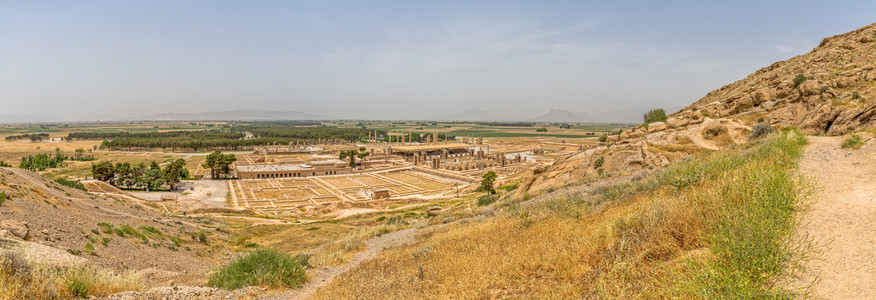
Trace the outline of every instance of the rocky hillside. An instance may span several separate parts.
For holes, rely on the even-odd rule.
[[[553,165],[534,170],[523,183],[520,192],[535,191],[603,175],[622,175],[652,168],[698,152],[718,149],[747,141],[752,127],[759,122],[764,122],[776,128],[798,127],[808,134],[842,135],[852,131],[876,125],[876,32],[876,23],[857,30],[824,39],[819,46],[806,54],[772,64],[738,81],[711,92],[701,99],[669,116],[666,122],[657,122],[636,127],[617,136],[611,136],[599,145],[557,161]]]
[[[225,255],[222,241],[227,239],[227,235],[216,230],[216,223],[208,219],[196,219],[164,214],[147,203],[119,197],[100,196],[64,186],[48,180],[36,173],[16,168],[0,168],[0,191],[5,192],[6,198],[0,205],[0,254],[5,251],[19,252],[36,264],[57,265],[82,264],[111,270],[137,273],[139,278],[151,284],[185,283],[198,284],[204,281],[206,273]]]

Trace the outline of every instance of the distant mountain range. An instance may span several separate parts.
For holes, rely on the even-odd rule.
[[[189,121],[222,120],[322,120],[339,119],[331,116],[311,114],[297,111],[274,111],[252,110],[232,110],[230,111],[223,111],[196,113],[166,113],[153,115],[140,118],[129,118],[125,120],[140,120],[171,121],[182,120]]]
[[[590,120],[589,116],[585,113],[575,113],[567,110],[555,109],[550,109],[548,113],[539,116],[528,120],[534,122],[571,122],[569,123],[578,122],[585,122]]]

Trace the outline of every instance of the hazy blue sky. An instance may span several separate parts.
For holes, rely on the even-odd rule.
[[[518,118],[529,118],[553,108],[592,113],[634,107],[683,106],[774,61],[787,59],[811,50],[826,36],[840,34],[876,22],[876,1],[495,1],[0,1],[0,113],[56,116],[65,119],[110,119],[176,111],[191,112],[239,109],[292,110],[351,118],[435,118],[475,107]]]

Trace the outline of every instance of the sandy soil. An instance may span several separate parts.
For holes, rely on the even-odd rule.
[[[224,180],[185,180],[178,186],[177,190],[182,192],[179,197],[180,204],[191,209],[198,208],[221,207],[226,207],[226,196],[228,192],[228,182]]]
[[[822,252],[816,259],[806,263],[806,271],[800,284],[806,284],[818,279],[812,290],[817,298],[836,299],[876,299],[876,144],[872,141],[859,150],[840,149],[843,137],[810,137],[810,143],[800,164],[800,170],[817,181],[819,191],[810,211],[803,218],[802,234],[807,234],[819,244],[818,250]]]

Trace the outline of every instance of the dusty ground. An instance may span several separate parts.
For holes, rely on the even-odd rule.
[[[188,208],[226,207],[226,198],[228,191],[228,183],[224,180],[184,180],[178,188],[179,191],[183,191],[179,197],[180,204]]]
[[[818,258],[806,264],[807,271],[800,284],[810,283],[818,277],[819,281],[812,287],[816,298],[839,299],[876,299],[876,142],[872,141],[859,150],[840,149],[843,137],[810,137],[811,144],[807,148],[799,168],[818,182],[819,191],[810,211],[803,218],[804,223],[801,233],[808,235],[821,245],[818,249],[822,252]]]

